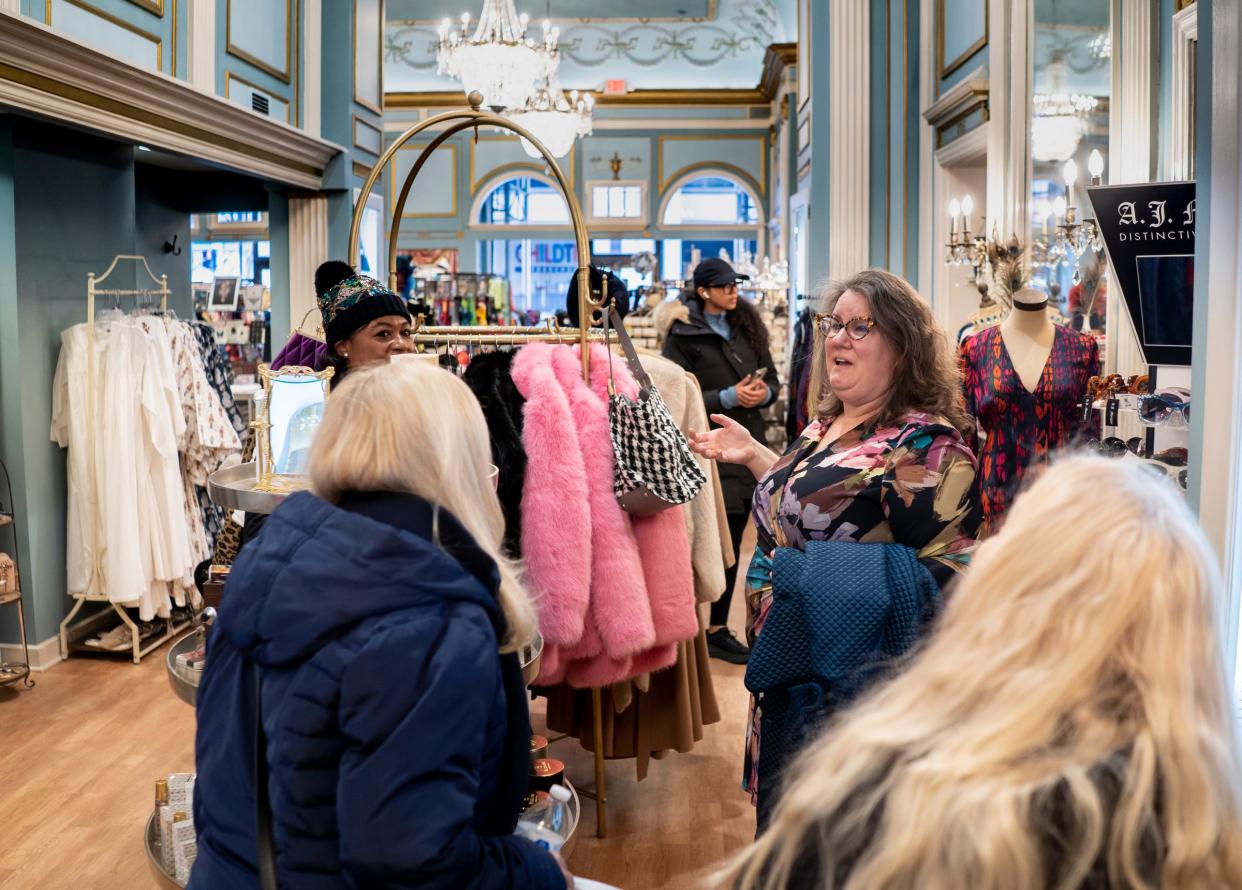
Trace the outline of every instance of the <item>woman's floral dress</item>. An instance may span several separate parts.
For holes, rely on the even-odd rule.
[[[758,532],[757,547],[746,578],[748,615],[747,634],[751,646],[762,628],[772,601],[771,556],[777,547],[803,549],[808,541],[843,541],[899,543],[913,548],[942,587],[968,563],[979,522],[975,491],[976,459],[958,431],[944,419],[913,411],[896,424],[882,426],[873,422],[854,428],[821,450],[816,450],[833,418],[812,422],[759,482],[751,502]],[[757,801],[761,697],[752,697],[747,736],[743,785]]]

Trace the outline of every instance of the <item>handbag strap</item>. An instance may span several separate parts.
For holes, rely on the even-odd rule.
[[[256,812],[256,842],[260,883],[262,890],[278,890],[273,823],[268,787],[268,767],[266,753],[266,738],[263,726],[261,696],[261,678],[258,665],[250,661],[254,702],[254,757]]]
[[[653,384],[649,375],[641,363],[634,347],[615,308],[611,308],[604,316],[605,339],[608,339],[609,318],[616,332],[620,343],[627,360],[627,364],[632,375],[638,383],[641,391],[646,391],[652,388]],[[610,381],[612,372],[611,367],[611,349],[609,349],[610,365]]]

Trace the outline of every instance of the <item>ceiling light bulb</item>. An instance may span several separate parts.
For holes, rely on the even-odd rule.
[[[1077,180],[1078,170],[1076,162],[1071,158],[1065,162],[1063,170],[1064,180],[1067,186],[1073,186]]]
[[[1037,207],[1037,213],[1041,219],[1045,219],[1052,214],[1053,210],[1052,206],[1047,199],[1042,199]]]
[[[1088,169],[1091,175],[1096,178],[1101,177],[1104,170],[1104,161],[1101,152],[1097,149],[1093,149],[1088,160]]]
[[[955,196],[949,203],[949,210],[951,218],[955,220],[961,214],[961,202]]]
[[[961,211],[968,221],[973,212],[974,206],[972,197],[968,194],[963,199],[961,203]]]
[[[1052,206],[1054,213],[1057,217],[1064,217],[1068,206],[1065,197],[1060,196],[1055,199]]]

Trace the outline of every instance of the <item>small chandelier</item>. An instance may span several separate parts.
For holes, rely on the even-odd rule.
[[[520,108],[508,110],[505,115],[509,120],[531,132],[555,158],[562,158],[570,151],[576,138],[592,133],[592,112],[594,100],[590,94],[572,90],[567,98],[554,76],[546,81]],[[527,155],[542,160],[542,155],[529,140],[522,138],[521,142]]]
[[[513,0],[485,0],[477,27],[470,36],[470,13],[463,13],[460,30],[452,30],[450,19],[445,19],[440,28],[437,58],[439,71],[460,81],[466,94],[477,91],[484,97],[484,103],[495,110],[522,107],[543,81],[555,74],[558,64],[557,43],[560,31],[544,20],[542,41],[536,42],[525,36],[529,21],[528,14],[517,15]]]
[[[1066,84],[1066,64],[1063,53],[1057,52],[1047,65],[1049,92],[1035,94],[1032,99],[1032,158],[1042,162],[1062,162],[1072,157],[1088,128],[1086,116],[1095,110],[1099,103],[1096,97],[1069,93]]]

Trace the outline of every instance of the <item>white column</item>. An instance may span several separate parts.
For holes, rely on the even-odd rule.
[[[830,44],[828,61],[831,65],[829,111],[831,126],[829,153],[830,198],[829,203],[829,275],[835,279],[850,276],[868,266],[869,242],[870,132],[869,109],[870,96],[869,73],[869,9],[866,0],[834,0],[830,8]]]
[[[328,200],[326,195],[317,194],[289,198],[289,236],[290,324],[293,331],[301,327],[311,332],[320,324],[312,311],[316,307],[314,285],[314,272],[319,264],[331,258],[328,251]],[[311,316],[303,326],[302,322],[309,312]]]
[[[1191,131],[1193,120],[1193,96],[1191,90],[1195,73],[1193,69],[1195,56],[1191,51],[1192,46],[1198,42],[1198,4],[1195,3],[1177,13],[1173,19],[1170,120],[1171,126],[1168,180],[1189,180],[1193,164]]]
[[[985,235],[990,235],[994,223],[1002,239],[1014,234],[1025,241],[1029,236],[1026,209],[1029,198],[1030,164],[1031,79],[1030,62],[1031,4],[1013,3],[1009,0],[989,0],[989,93],[987,219]]]
[[[1242,254],[1237,247],[1242,239],[1242,119],[1239,114],[1239,61],[1242,57],[1242,11],[1236,3],[1217,2],[1212,5],[1210,25],[1212,37],[1212,66],[1216,76],[1199,87],[1211,90],[1211,119],[1210,216],[1198,222],[1199,247],[1208,242],[1208,268],[1196,270],[1194,365],[1194,412],[1190,458],[1192,497],[1196,492],[1200,524],[1223,562],[1228,601],[1220,606],[1227,623],[1221,635],[1228,643],[1230,655],[1236,650],[1239,625],[1239,588],[1242,583],[1242,556],[1239,552],[1238,506],[1240,493],[1239,435],[1242,430],[1242,365]]]
[[[191,0],[189,8],[188,35],[188,79],[193,86],[210,93],[216,93],[215,73],[217,0]]]
[[[17,15],[21,13],[21,0],[0,0],[0,11]]]
[[[1109,156],[1108,182],[1121,184],[1151,181],[1154,168],[1154,134],[1156,130],[1153,105],[1156,74],[1151,60],[1156,57],[1155,32],[1151,4],[1143,0],[1113,0],[1114,47],[1112,104],[1109,125]],[[1106,369],[1128,375],[1145,373],[1147,366],[1137,337],[1117,287],[1110,287],[1108,297],[1109,335],[1105,358]],[[1115,25],[1120,19],[1120,31]]]
[[[304,59],[303,110],[302,114],[303,128],[307,135],[317,137],[321,136],[322,118],[322,0],[303,0],[302,5],[304,13]]]

